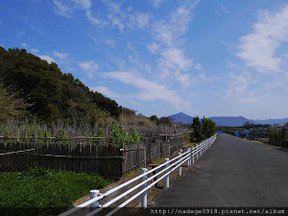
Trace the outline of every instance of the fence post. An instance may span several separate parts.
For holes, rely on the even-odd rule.
[[[191,157],[192,148],[188,148],[189,153],[190,155],[188,161],[188,167],[192,166],[191,165],[192,158]]]
[[[90,200],[97,197],[99,194],[100,193],[99,190],[91,190],[89,196],[90,196]],[[96,201],[90,205],[90,207],[95,209],[99,207],[99,203],[100,202]]]
[[[171,155],[171,144],[169,138],[168,140],[168,157],[172,156]]]
[[[180,165],[179,168],[178,173],[180,177],[182,174],[182,165]],[[181,148],[178,154],[179,156],[180,154],[179,160],[181,160],[182,156],[181,157],[182,153],[182,149]]]
[[[191,153],[192,160],[192,164],[194,164],[194,151],[195,147],[193,145]]]
[[[169,174],[165,177],[164,182],[165,180],[165,188],[169,188],[170,185],[169,180]],[[165,162],[167,162],[167,164],[165,166],[166,169],[169,165],[169,158],[165,158]],[[168,168],[166,171],[166,175],[169,171],[169,170]]]
[[[141,207],[143,208],[147,208],[147,190],[145,191],[141,194]],[[145,168],[142,168],[141,170],[141,174],[143,174],[147,172],[149,170]],[[146,175],[142,177],[142,182],[147,180],[147,176]],[[144,189],[147,185],[147,183],[146,183],[142,185],[141,189]]]

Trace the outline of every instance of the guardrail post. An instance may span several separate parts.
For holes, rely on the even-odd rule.
[[[195,147],[192,147],[191,155],[192,159],[192,163],[193,165],[195,161],[194,158],[194,151]]]
[[[169,188],[170,184],[169,179],[169,173],[168,175],[169,169],[167,169],[166,172],[167,176],[164,178],[165,184],[165,188]],[[167,164],[165,166],[166,169],[169,165],[169,158],[165,158],[165,162],[167,162]]]
[[[190,154],[189,158],[187,162],[188,167],[192,166],[191,165],[191,153],[192,149],[190,148],[188,148],[189,154]]]
[[[180,177],[182,174],[182,165],[180,165],[179,168],[178,173]],[[182,149],[179,150],[181,151],[177,154],[180,155],[179,160],[181,160],[182,156],[181,157],[182,153]]]
[[[90,199],[96,198],[100,193],[99,190],[90,190],[90,195],[89,193]],[[89,206],[94,209],[95,209],[99,207],[99,203],[100,202],[96,201]]]
[[[147,192],[147,190],[143,192],[140,197],[141,199],[141,207],[143,208],[147,208],[147,195],[148,197]],[[146,168],[142,168],[141,170],[141,174],[143,174],[147,172],[148,170]],[[142,182],[147,180],[147,176],[146,175],[142,177]],[[147,188],[147,183],[146,183],[144,184],[143,184],[141,188],[144,189],[146,186]]]

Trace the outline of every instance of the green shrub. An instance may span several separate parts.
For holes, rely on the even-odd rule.
[[[43,209],[46,208],[54,214],[58,214],[62,211],[73,207],[72,202],[83,196],[88,195],[90,190],[95,189],[99,189],[110,183],[110,180],[105,179],[96,174],[79,173],[64,171],[59,171],[42,168],[34,168],[24,172],[4,173],[0,175],[0,209],[3,208],[39,208]]]
[[[111,128],[110,131],[110,138],[112,143],[120,146],[124,146],[128,144],[135,144],[140,142],[141,140],[141,136],[137,131],[137,130],[133,128],[129,130],[128,130],[122,125],[118,123],[114,123]]]

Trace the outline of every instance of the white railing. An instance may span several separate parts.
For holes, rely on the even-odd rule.
[[[164,180],[166,189],[169,187],[169,175],[178,168],[178,175],[182,175],[182,165],[187,162],[187,166],[190,166],[212,145],[216,138],[216,134],[209,138],[205,140],[193,148],[189,148],[184,152],[180,149],[178,156],[171,159],[165,157],[165,162],[154,168],[149,170],[143,167],[140,175],[135,177],[104,193],[101,193],[97,190],[90,190],[90,200],[87,201],[59,215],[60,216],[65,216],[70,215],[75,212],[83,208],[88,207],[95,209],[85,216],[91,216],[96,214],[105,208],[109,207],[115,203],[129,194],[136,191],[138,189],[139,191],[124,202],[116,207],[110,212],[106,215],[111,215],[134,200],[138,197],[142,198],[141,199],[141,207],[146,209],[147,205],[147,201],[148,191],[150,189],[160,181]],[[140,180],[141,182],[107,202],[101,205],[100,206],[99,201],[106,197],[135,182]]]

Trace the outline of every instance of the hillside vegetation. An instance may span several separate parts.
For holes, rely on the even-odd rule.
[[[72,74],[63,74],[55,63],[49,63],[32,54],[28,53],[23,49],[12,49],[6,50],[0,46],[0,75],[1,79],[0,94],[1,103],[0,104],[0,116],[8,118],[11,117],[23,117],[23,114],[35,117],[39,120],[50,122],[61,119],[72,123],[77,122],[88,122],[92,124],[103,119],[107,116],[118,117],[120,108],[116,102],[102,95],[101,93],[92,91],[79,80],[74,78]],[[12,98],[16,99],[17,103],[9,107],[5,107]],[[21,111],[27,110],[27,113]]]

